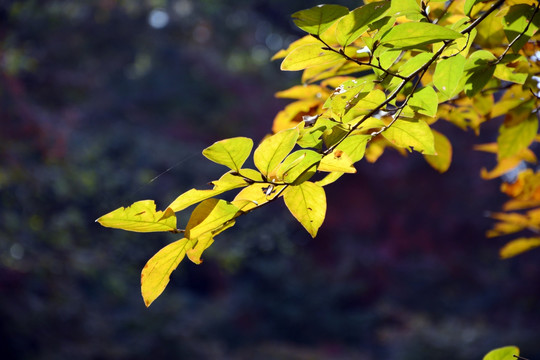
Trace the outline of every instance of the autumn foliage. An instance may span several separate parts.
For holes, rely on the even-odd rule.
[[[202,151],[206,158],[227,168],[223,176],[213,181],[211,189],[191,189],[181,194],[162,211],[157,211],[153,200],[144,200],[106,214],[97,220],[103,226],[138,232],[164,232],[183,233],[183,238],[164,247],[150,259],[142,271],[141,282],[143,298],[147,307],[163,292],[172,273],[186,255],[193,263],[200,264],[202,255],[220,233],[233,226],[238,218],[281,198],[294,217],[314,238],[326,218],[326,198],[324,187],[336,181],[345,174],[356,173],[355,163],[361,161],[376,162],[385,151],[397,151],[405,155],[413,151],[421,153],[430,166],[442,173],[452,165],[452,144],[443,133],[435,129],[438,121],[449,122],[462,129],[479,133],[486,122],[500,121],[497,143],[478,145],[477,150],[494,153],[499,164],[492,170],[482,169],[481,176],[488,181],[514,171],[516,178],[502,185],[502,191],[511,197],[502,212],[490,214],[497,222],[487,236],[496,236],[532,230],[535,235],[540,227],[540,176],[522,164],[535,164],[536,156],[529,148],[538,138],[538,75],[540,71],[537,29],[540,25],[539,3],[532,0],[462,1],[393,1],[369,1],[353,10],[337,5],[322,5],[292,14],[295,24],[307,34],[276,54],[273,59],[282,59],[281,69],[285,71],[302,71],[301,84],[279,92],[275,96],[294,100],[277,114],[271,127],[272,133],[255,146],[251,138],[239,137],[219,141]],[[501,256],[506,258],[540,245],[540,236],[516,238],[501,250]],[[186,209],[196,205],[187,224],[178,227],[175,213]],[[220,194],[236,190],[233,201],[219,199]]]

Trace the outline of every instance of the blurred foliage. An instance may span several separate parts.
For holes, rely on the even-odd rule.
[[[538,290],[534,285],[540,270],[532,254],[505,263],[494,259],[500,242],[481,240],[491,221],[478,221],[478,214],[501,203],[496,186],[478,178],[477,169],[491,158],[480,155],[460,156],[447,178],[440,177],[415,158],[405,161],[390,154],[381,162],[360,167],[358,176],[346,181],[347,197],[332,192],[327,224],[316,240],[309,240],[276,205],[252,216],[210,248],[204,267],[186,263],[170,284],[167,295],[147,310],[140,301],[138,276],[149,255],[175,238],[171,236],[141,236],[102,229],[93,220],[121,204],[148,197],[172,200],[178,189],[199,186],[217,175],[215,167],[202,165],[200,151],[211,141],[234,135],[261,137],[283,103],[271,94],[297,81],[279,73],[276,64],[267,64],[280,35],[283,47],[298,36],[288,20],[290,14],[317,2],[293,0],[216,2],[212,1],[7,1],[0,3],[0,203],[0,292],[0,342],[5,359],[121,359],[176,358],[231,359],[417,359],[423,357],[462,359],[478,358],[501,343],[515,343],[527,358],[540,357],[535,334],[539,333]],[[163,8],[170,18],[167,26],[157,29],[148,25],[151,12]],[[455,143],[456,152],[470,150],[473,140],[466,137]],[[346,198],[361,198],[361,207],[351,208]],[[430,200],[420,207],[415,200],[420,196]],[[201,43],[205,29],[211,29],[210,38]],[[355,1],[342,1],[343,6],[355,7]]]

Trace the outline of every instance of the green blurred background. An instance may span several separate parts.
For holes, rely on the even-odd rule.
[[[494,158],[471,151],[474,142],[494,140],[497,130],[487,127],[481,140],[441,122],[437,125],[454,143],[454,162],[448,174],[438,175],[419,157],[386,153],[377,164],[359,163],[358,173],[328,187],[328,217],[317,238],[312,240],[279,203],[243,217],[236,227],[224,233],[205,254],[205,262],[198,266],[185,260],[174,273],[166,292],[147,310],[139,293],[140,271],[148,259],[163,246],[177,239],[174,235],[130,233],[101,227],[93,221],[106,212],[142,199],[155,199],[161,208],[181,193],[215,179],[224,169],[205,160],[200,151],[214,141],[235,135],[261,139],[271,127],[272,118],[287,102],[273,98],[273,93],[299,83],[300,73],[280,73],[278,63],[269,62],[271,55],[302,35],[289,20],[292,12],[318,4],[314,1],[270,0],[13,1],[5,0],[0,2],[0,346],[3,359],[479,359],[492,348],[512,344],[520,346],[524,357],[540,359],[539,263],[537,251],[504,262],[497,259],[497,250],[508,239],[485,239],[484,233],[492,224],[484,212],[498,210],[503,202],[498,181],[485,182],[478,177],[480,167],[493,165]],[[356,1],[335,1],[352,9],[361,4]]]

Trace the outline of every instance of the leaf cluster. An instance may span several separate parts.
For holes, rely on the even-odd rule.
[[[293,21],[306,35],[275,55],[273,59],[282,59],[281,69],[285,71],[302,71],[302,84],[280,92],[276,96],[295,100],[276,115],[271,133],[255,147],[252,157],[254,168],[244,167],[255,145],[250,138],[238,137],[219,141],[202,151],[206,158],[229,169],[218,179],[211,182],[212,189],[191,189],[181,194],[163,211],[157,211],[153,200],[144,200],[114,211],[96,220],[104,226],[139,232],[160,231],[183,233],[184,237],[168,245],[151,258],[142,271],[141,284],[144,301],[148,307],[164,290],[172,273],[185,256],[198,265],[203,253],[220,233],[234,225],[237,218],[281,198],[293,216],[314,237],[323,223],[326,212],[326,197],[324,188],[345,174],[357,172],[353,164],[364,159],[374,163],[389,148],[405,155],[413,151],[421,154],[434,169],[444,173],[452,163],[452,144],[443,133],[434,129],[439,121],[445,121],[465,130],[470,129],[479,134],[482,123],[504,117],[496,144],[482,145],[479,149],[497,153],[498,166],[490,171],[484,170],[482,176],[487,179],[500,176],[523,161],[536,162],[536,157],[528,148],[536,138],[538,124],[536,75],[540,70],[536,57],[536,32],[540,24],[539,3],[529,0],[497,1],[388,1],[371,1],[353,10],[337,5],[321,5],[294,13]],[[175,213],[197,204],[184,229],[177,229]],[[238,191],[232,201],[218,199],[219,195],[234,190]]]

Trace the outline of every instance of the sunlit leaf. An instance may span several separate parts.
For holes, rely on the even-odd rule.
[[[499,158],[504,158],[512,156],[516,154],[530,145],[534,139],[538,131],[538,120],[536,114],[532,113],[523,120],[516,123],[503,123],[499,129],[499,135],[497,139],[498,147],[498,154]]]
[[[393,16],[397,18],[404,16],[412,20],[419,20],[423,17],[421,13],[421,8],[416,0],[391,0],[391,7],[388,14]]]
[[[294,183],[298,180],[307,180],[307,177],[311,177],[316,171],[318,162],[323,158],[321,154],[311,150],[300,150],[290,154],[276,170],[276,179],[285,181],[287,183]]]
[[[325,186],[335,182],[336,181],[345,174],[341,172],[329,172],[324,178],[314,183],[320,186]]]
[[[301,99],[307,99],[318,98],[320,99],[328,95],[327,91],[319,85],[296,85],[286,90],[277,92],[275,95],[278,98]]]
[[[291,213],[304,227],[308,231],[312,237],[315,237],[324,220],[326,212],[326,196],[323,188],[320,186],[308,181],[296,186],[290,186],[283,192],[284,200],[287,207]]]
[[[489,352],[484,356],[483,360],[516,360],[516,356],[515,358],[514,355],[519,356],[519,350],[517,347],[513,346],[508,346],[501,348],[495,349]]]
[[[178,196],[168,207],[175,212],[180,211],[190,206],[228,191],[241,187],[247,186],[248,184],[241,176],[237,176],[230,173],[226,173],[218,180],[212,182],[213,186],[213,189],[205,190],[192,189]],[[247,169],[242,169],[241,172]]]
[[[374,2],[360,7],[352,11],[338,22],[336,34],[338,43],[343,47],[347,46],[359,37],[368,29],[368,25],[382,17],[390,5],[388,2],[379,1],[381,2]]]
[[[511,241],[504,246],[500,250],[500,256],[503,260],[520,254],[535,248],[540,247],[540,237],[534,237],[532,238],[519,238]]]
[[[298,129],[288,129],[279,132],[276,134],[269,137],[262,141],[255,151],[253,159],[256,167],[260,170],[263,175],[267,175],[279,165],[284,158],[289,154],[294,147],[299,135]]]
[[[141,276],[141,291],[144,302],[147,307],[163,292],[169,282],[171,273],[175,270],[184,257],[187,250],[192,248],[196,242],[185,238],[167,245],[158,252],[147,262],[142,271]]]
[[[429,23],[412,22],[408,23],[405,23],[395,26],[381,38],[381,44],[388,47],[403,49],[416,47],[420,45],[424,45],[446,40],[454,40],[463,36],[460,33],[445,27]]]
[[[435,150],[438,155],[424,155],[427,162],[435,169],[441,173],[443,173],[447,171],[451,164],[452,158],[452,146],[449,140],[442,134],[434,130],[432,130],[434,136],[435,146]]]
[[[292,16],[294,23],[301,29],[310,34],[319,35],[325,31],[338,19],[343,16],[348,14],[349,10],[345,7],[338,5],[326,5],[319,5],[312,8],[296,12]]]
[[[333,152],[323,157],[318,166],[317,170],[321,171],[334,172],[352,173],[356,173],[356,170],[353,165],[352,161],[346,153],[342,150],[335,149]]]
[[[512,50],[517,53],[537,31],[540,26],[540,12],[537,11],[531,22],[530,20],[535,9],[533,6],[525,4],[516,4],[518,5],[511,6],[504,18],[503,24],[504,32],[509,42],[512,42],[516,37],[521,35],[519,39],[512,44]],[[522,35],[521,34],[525,29],[528,25],[527,31]]]
[[[474,5],[483,0],[466,0],[464,6],[464,14],[468,16],[470,13]]]
[[[259,183],[255,183],[241,190],[237,195],[232,202],[234,205],[238,207],[241,211],[245,212],[262,205],[272,200],[276,195],[280,193],[284,186],[280,185],[273,186],[273,188],[269,188],[271,184]]]
[[[185,230],[186,237],[190,239],[197,239],[202,235],[209,232],[217,232],[224,226],[228,226],[228,222],[237,216],[239,209],[233,204],[224,200],[212,198],[212,199],[205,200],[196,207],[192,213]]]
[[[337,146],[336,150],[344,152],[348,156],[352,163],[359,161],[364,157],[366,147],[368,140],[372,137],[369,135],[364,135],[361,134],[357,135],[353,135],[348,137],[344,140]]]
[[[382,134],[385,138],[396,146],[409,149],[413,149],[426,155],[436,155],[433,132],[424,120],[403,120],[397,119],[394,124],[385,130]]]
[[[129,231],[140,232],[151,232],[176,231],[176,217],[174,211],[169,207],[164,211],[156,211],[156,203],[152,200],[144,200],[133,203],[130,207],[121,207],[103,216],[96,220],[100,224],[105,227],[115,228]]]
[[[437,65],[433,77],[433,82],[437,89],[448,98],[450,98],[454,96],[460,82],[460,79],[463,73],[466,60],[461,54],[457,54],[457,55],[440,61]]]
[[[310,67],[328,64],[331,63],[342,60],[343,56],[340,54],[329,50],[323,49],[324,45],[321,43],[317,43],[313,44],[308,44],[297,48],[285,57],[281,65],[281,71],[293,71],[302,70]]]
[[[408,102],[408,104],[415,112],[432,117],[436,116],[438,105],[438,99],[437,94],[434,89],[430,86],[426,86],[421,89],[415,92]]]
[[[464,67],[465,75],[462,81],[465,82],[464,88],[465,94],[469,97],[476,95],[479,91],[483,89],[490,79],[491,80],[495,70],[495,66],[490,63],[497,59],[492,53],[486,50],[480,50],[473,53],[467,60]]]
[[[210,160],[222,165],[226,166],[233,170],[238,171],[249,156],[254,142],[249,138],[241,137],[232,138],[223,140],[216,142],[209,147],[203,150],[202,154]]]

